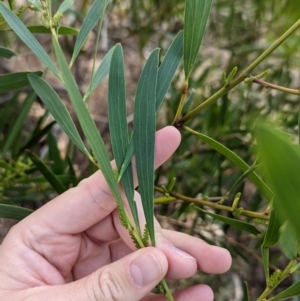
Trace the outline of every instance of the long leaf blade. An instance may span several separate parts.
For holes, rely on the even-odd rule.
[[[51,34],[51,30],[50,29],[45,27],[46,26],[38,25],[32,25],[34,26],[29,26],[27,27],[28,29],[31,33],[42,34]],[[75,36],[73,35],[78,35],[79,31],[77,29],[69,27],[64,26],[60,26],[58,30],[58,35],[70,35]]]
[[[154,205],[153,201],[154,197],[154,157],[155,135],[155,126],[156,121],[155,116],[156,89],[158,69],[158,58],[159,50],[155,49],[151,54],[145,66],[141,75],[137,89],[134,111],[134,132],[133,137],[136,160],[136,164],[137,174],[144,213],[152,245],[155,246],[154,223]]]
[[[270,216],[268,225],[264,239],[262,246],[262,247],[267,248],[273,247],[279,240],[280,236],[280,228],[282,225],[282,221],[279,217],[277,209],[273,208],[273,209]]]
[[[0,57],[3,57],[9,59],[12,57],[17,55],[17,53],[9,49],[4,47],[0,47]]]
[[[294,297],[300,295],[300,282],[297,282],[285,290],[281,292],[268,300],[272,301],[282,300]]]
[[[57,193],[60,194],[66,191],[66,187],[63,184],[59,179],[51,170],[38,156],[31,152],[32,151],[27,150],[27,154],[38,169],[44,176],[52,186]]]
[[[42,71],[39,71],[35,72],[19,72],[1,75],[0,76],[0,94],[5,93],[19,89],[30,85],[28,80],[27,75],[31,74],[35,74],[39,76],[42,76],[43,72]]]
[[[199,51],[200,46],[203,38],[210,10],[212,4],[212,0],[186,0],[185,3],[184,33],[184,69],[186,78],[188,78],[192,69]]]
[[[193,134],[197,136],[205,143],[211,147],[224,156],[236,165],[244,172],[245,172],[250,169],[250,166],[241,158],[225,146],[212,138],[208,136],[198,132],[194,131],[188,127],[184,127],[186,130]],[[271,201],[273,194],[271,190],[270,189],[255,172],[253,172],[248,175],[248,177],[257,187],[263,194],[266,198],[267,200]]]
[[[84,97],[84,100],[86,100],[90,95],[98,86],[104,79],[109,73],[111,61],[111,58],[114,51],[114,47],[109,50],[109,51],[104,57],[101,63],[95,73],[91,83],[87,90],[87,91]]]
[[[199,207],[195,206],[196,209],[208,215],[229,225],[238,229],[245,231],[254,235],[256,235],[260,234],[260,231],[259,231],[252,225],[245,222],[230,218],[220,215],[204,210]]]
[[[71,117],[65,106],[60,98],[50,85],[46,81],[39,77],[32,74],[28,76],[31,86],[44,103],[57,122],[68,136],[73,143],[84,153],[89,156],[89,154],[81,138]]]
[[[112,145],[112,147],[118,170],[120,169],[124,160],[129,142],[129,135],[127,122],[126,105],[125,73],[124,68],[124,60],[122,46],[119,44],[116,45],[111,59],[110,68],[108,100],[108,107],[109,127]],[[122,179],[123,186],[130,208],[135,224],[139,230],[139,222],[137,208],[134,199],[134,189],[132,168],[130,164],[126,170]]]
[[[73,77],[58,41],[54,38],[53,43],[54,47],[62,73],[63,80],[66,86],[69,95],[72,102],[82,128],[84,133],[87,138],[92,149],[95,157],[110,188],[112,193],[115,198],[117,203],[124,214],[125,214],[121,196],[119,190],[110,162],[108,154],[103,140],[99,133],[95,123],[91,117],[83,101],[82,97]]]
[[[4,204],[0,204],[0,218],[4,218],[16,220],[20,221],[29,215],[33,212],[33,210],[16,206]]]
[[[21,113],[20,113],[10,129],[9,130],[6,136],[2,150],[4,154],[9,151],[21,130],[23,125],[32,106],[36,98],[36,94],[32,91],[31,91],[26,98],[23,103],[20,110]]]
[[[156,110],[157,112],[169,88],[175,73],[178,67],[183,55],[183,33],[181,30],[177,35],[173,41],[166,54],[159,68],[158,75],[157,84],[156,97]]]
[[[258,145],[259,155],[262,160],[264,173],[274,193],[274,206],[282,218],[289,221],[290,225],[294,228],[296,237],[300,238],[299,232],[300,226],[299,211],[300,213],[300,188],[299,184],[300,164],[300,157],[299,148],[292,144],[284,134],[276,130],[272,129],[270,125],[262,124],[257,126],[256,135]]]
[[[95,1],[91,7],[84,20],[81,28],[76,40],[72,57],[70,65],[72,65],[77,57],[89,34],[103,14],[107,4],[107,0],[95,0]]]
[[[40,44],[16,15],[1,2],[0,3],[0,12],[6,21],[13,30],[19,37],[27,46],[27,47],[31,49],[44,65],[48,67],[52,71],[55,76],[59,77],[58,71],[50,58],[46,52]]]

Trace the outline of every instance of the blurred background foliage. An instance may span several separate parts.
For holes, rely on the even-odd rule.
[[[70,144],[39,101],[31,96],[29,87],[16,92],[2,93],[0,99],[0,202],[20,205],[34,210],[50,200],[61,190],[47,180],[47,169],[59,179],[65,189],[76,185],[80,179],[91,174],[94,170],[79,152]],[[222,72],[230,72],[236,65],[240,71],[246,67],[290,26],[299,18],[300,9],[297,1],[279,0],[238,0],[232,1],[214,0],[207,30],[190,84],[195,93],[191,108],[202,102],[222,86],[221,77]],[[278,91],[266,89],[253,83],[249,85],[242,83],[205,110],[188,123],[190,127],[220,142],[236,153],[251,166],[255,160],[253,154],[254,142],[251,132],[258,116],[268,116],[277,121],[281,127],[297,137],[298,114],[299,104],[298,96],[288,95]],[[139,74],[146,58],[154,47],[161,47],[164,54],[172,39],[183,26],[184,0],[113,0],[109,7],[102,32],[102,40],[99,51],[99,57],[103,57],[107,50],[118,42],[123,43],[127,72],[128,113],[130,118],[133,110],[132,101]],[[258,296],[265,287],[260,251],[261,235],[254,236],[220,223],[186,203],[177,201],[157,206],[158,220],[166,227],[191,234],[229,249],[234,259],[231,271],[221,276],[199,274],[194,279],[182,281],[178,286],[199,282],[209,283],[213,287],[217,300],[242,300],[242,282],[247,280],[251,296]],[[190,134],[183,131],[181,145],[173,157],[156,172],[157,185],[167,184],[175,176],[177,180],[173,191],[189,197],[209,197],[212,201],[221,199],[243,173],[234,164]],[[300,85],[299,62],[300,31],[293,35],[254,71],[258,74],[269,68],[266,81],[283,86],[298,89]],[[242,192],[241,207],[253,211],[264,210],[268,204],[247,177],[232,190],[224,204],[230,205],[236,192]],[[158,129],[172,123],[181,94],[183,75],[181,70],[176,76],[158,116]],[[106,88],[104,83],[90,101],[90,109],[102,134],[110,147],[106,109]],[[84,88],[90,77],[92,67],[93,43],[96,37],[95,31],[74,66],[77,82]],[[17,52],[22,58],[24,68],[36,71],[37,66],[32,59],[28,62],[23,44],[9,31],[1,31],[0,44]],[[92,1],[85,0],[78,3],[66,15],[64,21],[66,25],[78,28]],[[282,268],[287,261],[276,246],[271,253],[272,269]],[[0,74],[16,71],[20,66],[0,57]],[[75,38],[63,35],[62,40],[66,53],[73,47]],[[32,12],[25,12],[23,19],[27,25],[38,24],[38,19],[32,18]],[[45,165],[43,175],[32,159],[32,153],[36,154]],[[50,38],[45,35],[39,37],[46,49],[50,48]],[[63,98],[67,97],[53,81],[54,87]],[[255,225],[261,232],[265,230],[265,225]],[[289,283],[283,283],[280,290],[292,283],[292,278]],[[222,212],[224,216],[232,217],[231,213]]]

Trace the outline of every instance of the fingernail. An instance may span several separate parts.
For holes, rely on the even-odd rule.
[[[144,287],[154,282],[154,281],[158,282],[163,275],[162,276],[163,273],[162,268],[157,258],[154,254],[150,253],[145,253],[135,259],[131,264],[130,269],[130,273],[133,280],[136,284],[136,285],[140,287]]]
[[[171,250],[174,252],[172,253],[174,253],[182,258],[196,260],[196,259],[187,253],[177,248],[173,245],[169,245]]]

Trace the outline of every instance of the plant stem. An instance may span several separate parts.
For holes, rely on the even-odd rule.
[[[213,203],[206,200],[202,199],[193,198],[182,195],[178,193],[173,192],[169,192],[170,196],[174,197],[173,198],[182,200],[188,203],[193,203],[212,208],[227,211],[232,212],[235,210],[230,206],[228,206],[216,203]],[[247,210],[242,210],[240,214],[240,215],[247,216],[252,218],[256,218],[265,220],[269,220],[269,214],[266,212],[255,212]],[[163,189],[157,186],[153,186],[155,190],[164,194],[165,192]]]
[[[266,88],[274,89],[277,90],[291,94],[300,96],[300,90],[288,88],[273,84],[257,78],[254,78],[252,82],[260,85]]]
[[[176,123],[180,116],[183,108],[186,101],[188,89],[188,78],[186,78],[182,90],[182,92],[180,102],[175,115],[172,125],[176,125]]]
[[[232,89],[240,83],[264,60],[276,49],[293,33],[300,27],[300,19],[284,33],[278,40],[277,40],[265,51],[253,62],[235,79],[231,81],[228,85],[223,87],[218,91],[198,106],[187,114],[177,121],[177,124],[181,124],[181,125],[187,121],[192,118],[200,112],[205,108],[215,102],[221,97]]]
[[[266,287],[266,288],[262,294],[261,294],[257,300],[258,301],[262,301],[266,300],[267,296],[284,280],[287,276],[289,276],[291,270],[294,266],[296,262],[296,259],[293,260],[292,259],[281,274],[277,281],[271,286],[273,287]]]

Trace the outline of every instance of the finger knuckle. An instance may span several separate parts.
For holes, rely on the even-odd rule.
[[[124,288],[125,287],[121,277],[112,272],[108,269],[104,269],[98,278],[98,289],[100,292],[100,300],[119,301],[123,301],[128,300]]]

